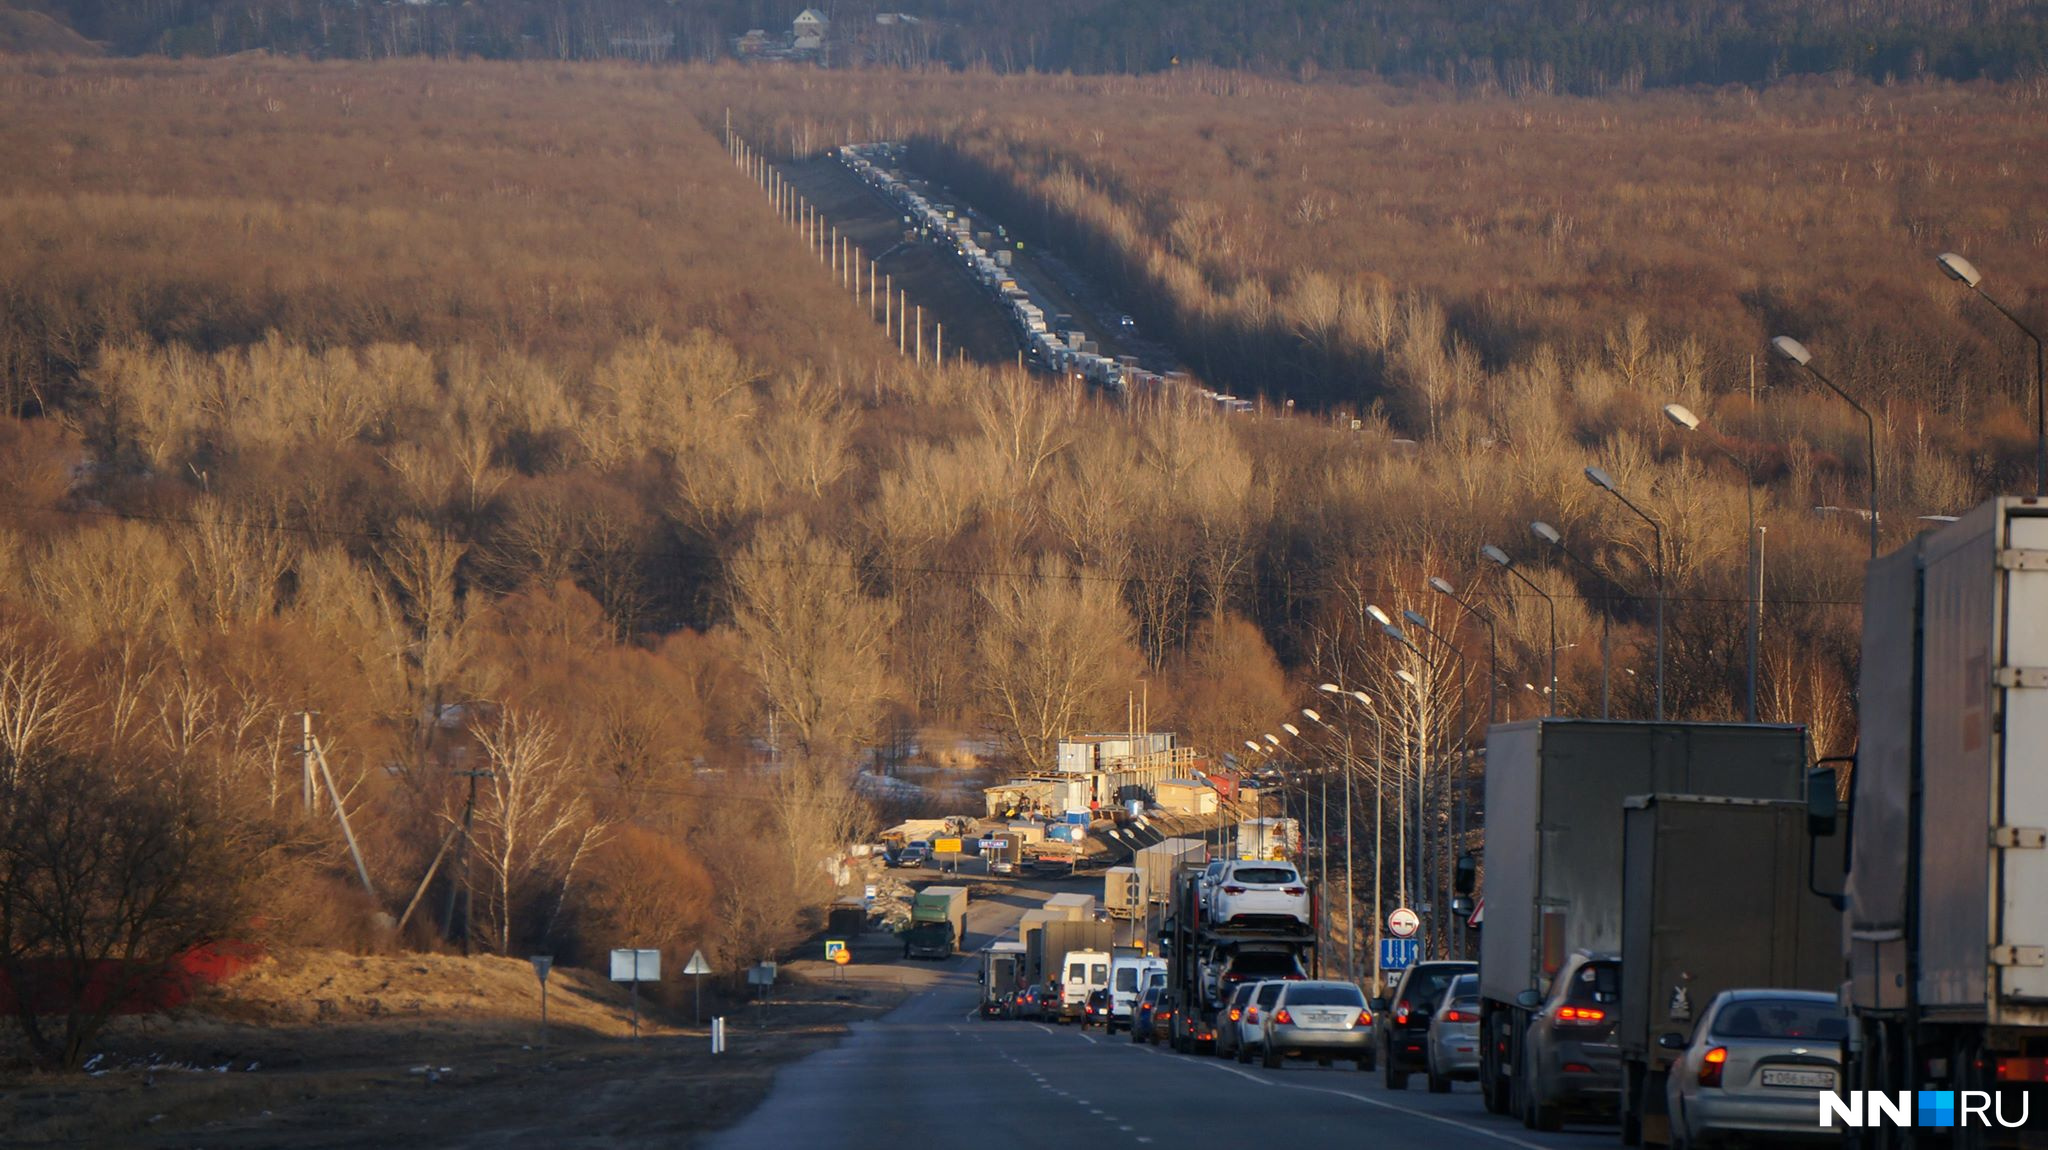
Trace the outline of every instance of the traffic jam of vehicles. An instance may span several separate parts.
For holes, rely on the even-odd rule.
[[[909,236],[947,251],[969,279],[1003,309],[1027,361],[1038,370],[1081,379],[1106,392],[1125,399],[1166,389],[1195,387],[1184,371],[1148,371],[1136,356],[1104,354],[1100,344],[1072,314],[1058,310],[1042,289],[1026,280],[1016,255],[1024,246],[1004,225],[978,219],[970,209],[935,197],[933,188],[896,170],[904,151],[899,145],[880,143],[840,147],[837,158],[898,212]],[[1251,412],[1251,400],[1201,389],[1200,397],[1228,413]],[[1130,315],[1118,315],[1112,323],[1122,334],[1136,327]]]
[[[1623,1144],[1678,1147],[1845,1139],[1906,1147],[1931,1124],[1959,1147],[2022,1145],[2048,1112],[2048,764],[2048,519],[2048,500],[2001,497],[1871,564],[1863,642],[1861,743],[1853,762],[1814,761],[1803,725],[1545,718],[1495,724],[1486,737],[1484,829],[1446,869],[1457,919],[1396,902],[1360,935],[1385,937],[1376,971],[1347,972],[1327,920],[1319,843],[1295,840],[1258,850],[1179,837],[1142,849],[1106,874],[1104,896],[1135,924],[1119,946],[1112,922],[1070,895],[1024,915],[1017,937],[981,952],[982,1016],[1090,1026],[1144,1044],[1270,1068],[1313,1067],[1367,1072],[1378,1089],[1450,1094],[1536,1132],[1607,1123]]]

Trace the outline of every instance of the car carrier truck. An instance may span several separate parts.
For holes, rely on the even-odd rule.
[[[1200,898],[1201,863],[1193,860],[1176,871],[1172,882],[1173,901],[1160,936],[1168,973],[1167,991],[1160,1008],[1173,1010],[1170,1028],[1172,1048],[1184,1053],[1213,1052],[1218,1015],[1240,978],[1308,978],[1318,974],[1317,947],[1320,891],[1309,882],[1311,912],[1309,922],[1272,928],[1206,922]]]

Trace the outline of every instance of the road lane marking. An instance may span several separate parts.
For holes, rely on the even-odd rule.
[[[1449,1117],[1337,1089],[1275,1080],[1250,1073],[1237,1067],[1205,1062],[1210,1068],[1268,1086],[1320,1093],[1356,1101],[1370,1106],[1436,1122],[1528,1150],[1554,1150],[1554,1148]],[[1154,1050],[1147,1052],[1166,1057],[1166,1053]]]

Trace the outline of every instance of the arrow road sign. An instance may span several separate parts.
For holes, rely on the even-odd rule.
[[[1414,964],[1419,956],[1419,940],[1412,938],[1388,938],[1381,940],[1380,965],[1382,970],[1394,971],[1403,970]]]

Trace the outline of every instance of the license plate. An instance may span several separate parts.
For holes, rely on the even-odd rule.
[[[1762,1083],[1766,1086],[1830,1089],[1836,1085],[1836,1074],[1831,1071],[1765,1069],[1762,1073]]]

